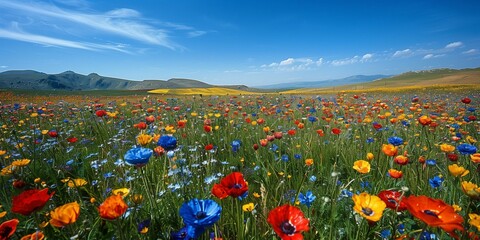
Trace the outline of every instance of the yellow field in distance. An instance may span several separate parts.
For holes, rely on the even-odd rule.
[[[208,96],[209,95],[244,95],[259,94],[251,92],[233,89],[218,87],[214,87],[212,88],[188,88],[166,89],[157,89],[149,91],[148,90],[149,93],[179,95],[198,95],[200,94]]]

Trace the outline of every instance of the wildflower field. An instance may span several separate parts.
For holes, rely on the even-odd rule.
[[[342,93],[326,95],[236,95],[218,96],[114,95],[61,95],[37,96],[0,91],[0,162],[1,166],[0,215],[0,239],[480,239],[480,154],[478,150],[480,134],[479,114],[480,96],[477,90],[443,91]]]

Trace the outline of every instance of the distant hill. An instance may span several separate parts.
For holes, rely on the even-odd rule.
[[[207,88],[215,86],[197,80],[173,78],[166,81],[162,80],[151,80],[137,81],[101,76],[95,73],[84,75],[69,71],[57,74],[49,74],[28,70],[16,70],[12,71],[0,72],[0,89],[21,89],[44,90],[69,90],[73,91],[88,90],[146,90],[162,88]]]
[[[285,89],[308,88],[321,88],[328,87],[345,85],[365,82],[369,82],[374,80],[379,79],[390,77],[392,75],[356,75],[348,77],[339,79],[324,80],[318,81],[311,81],[293,82],[283,83],[268,85],[258,86],[258,88],[275,89]]]
[[[344,90],[365,91],[390,91],[398,89],[413,89],[418,88],[460,86],[469,87],[467,86],[475,87],[480,86],[480,68],[454,69],[443,68],[441,69],[437,69],[407,72],[394,76],[361,83],[340,86],[319,88],[298,89],[285,91],[281,93],[289,94],[304,93],[309,94],[332,91],[336,92]]]

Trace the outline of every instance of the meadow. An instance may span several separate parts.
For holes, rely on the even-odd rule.
[[[475,88],[447,88],[396,91],[341,92],[304,95],[300,94],[236,95],[159,95],[142,92],[42,94],[38,95],[21,92],[0,91],[0,158],[2,187],[0,191],[0,239],[480,239],[480,157],[479,148],[480,126],[478,118],[480,97]]]

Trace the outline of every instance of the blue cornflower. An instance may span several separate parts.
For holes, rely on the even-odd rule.
[[[302,193],[300,193],[298,198],[299,198],[300,203],[306,205],[308,209],[317,197],[312,194],[312,191],[308,190],[305,195]]]
[[[241,141],[239,140],[233,140],[231,144],[232,148],[232,150],[235,154],[238,151],[241,145]]]
[[[380,234],[382,239],[389,239],[391,234],[391,230],[389,229],[385,229],[381,231]]]
[[[294,158],[298,160],[302,158],[302,155],[300,154],[294,154]]]
[[[309,178],[310,183],[311,182],[315,182],[317,179],[317,177],[313,175]]]
[[[174,240],[186,240],[195,239],[199,237],[204,231],[204,229],[202,228],[197,229],[192,226],[187,225],[176,232],[171,232],[170,237]]]
[[[445,179],[439,176],[434,176],[433,178],[429,179],[429,183],[432,188],[437,188],[441,186],[444,180]]]
[[[436,160],[432,159],[428,159],[427,161],[426,159],[426,165],[433,166],[437,165],[436,164]]]
[[[130,165],[133,165],[139,167],[143,166],[148,163],[149,159],[153,153],[153,150],[147,148],[137,147],[138,148],[133,148],[127,151],[127,152],[124,157],[125,162]]]
[[[193,199],[188,202],[183,203],[183,204],[180,208],[179,212],[183,220],[186,225],[191,226],[195,228],[202,228],[204,229],[211,226],[219,220],[223,208],[214,201],[210,199],[201,200],[197,199]]]
[[[388,138],[388,143],[393,145],[396,146],[402,145],[404,141],[403,140],[402,138],[395,136]]]
[[[424,231],[421,233],[420,240],[436,240],[438,239],[434,233],[430,233],[426,231]]]
[[[157,145],[162,147],[163,148],[167,151],[174,150],[177,146],[177,140],[174,136],[166,135],[162,135],[158,141]]]
[[[272,144],[272,146],[270,148],[271,151],[276,152],[278,150],[278,146],[276,144]]]
[[[369,143],[373,143],[374,142],[374,138],[370,137],[366,139],[366,142]]]
[[[308,119],[308,121],[312,122],[312,123],[317,121],[317,118],[313,116],[309,116]]]
[[[477,148],[473,145],[464,143],[457,146],[457,150],[463,155],[468,155],[473,154],[477,152]]]
[[[139,223],[137,229],[138,232],[141,233],[145,233],[145,228],[146,228],[148,232],[148,228],[150,225],[150,219],[146,219],[148,220],[145,220]]]
[[[288,162],[289,158],[290,157],[286,154],[285,154],[281,156],[281,160],[285,162]]]
[[[341,200],[343,198],[351,198],[353,195],[354,194],[350,191],[346,189],[343,189],[340,194],[338,200]]]

